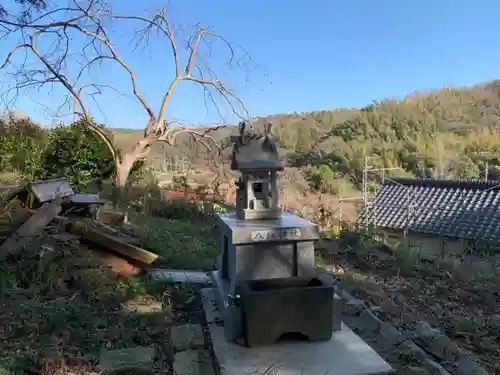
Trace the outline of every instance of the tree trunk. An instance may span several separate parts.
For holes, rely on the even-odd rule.
[[[113,205],[117,208],[123,203],[126,198],[127,190],[127,182],[132,168],[133,162],[131,164],[117,161],[116,165],[115,178],[115,182],[113,194]]]
[[[123,155],[120,160],[116,160],[116,172],[114,189],[113,196],[113,203],[115,207],[119,207],[123,203],[126,198],[128,185],[127,184],[128,179],[135,162],[140,158],[145,156],[149,149],[150,143],[148,139],[143,139],[138,142],[132,151]]]

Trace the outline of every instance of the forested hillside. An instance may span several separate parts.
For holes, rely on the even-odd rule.
[[[414,93],[402,100],[384,100],[360,109],[344,109],[285,115],[275,115],[256,119],[253,123],[254,128],[261,129],[264,123],[271,122],[282,153],[287,156],[288,166],[300,168],[313,187],[326,192],[335,194],[361,188],[363,168],[368,155],[370,168],[402,168],[398,170],[389,171],[386,175],[444,178],[483,178],[488,164],[488,179],[498,178],[498,167],[500,163],[500,81],[494,81],[472,87],[444,89],[423,93]],[[179,152],[192,156],[196,153],[199,164],[203,164],[207,156],[205,150],[199,148],[193,152],[185,141],[182,146],[169,152]],[[116,132],[115,140],[123,143],[123,148],[135,140],[133,133]],[[213,134],[217,141],[227,140],[229,129],[224,129],[218,134]],[[162,157],[166,149],[158,147],[153,150],[154,157]],[[371,174],[371,183],[377,184],[377,175]]]
[[[366,155],[369,157],[369,166],[373,168],[402,168],[402,173],[410,176],[442,178],[475,178],[484,176],[486,161],[489,166],[489,178],[498,178],[497,167],[500,162],[500,80],[483,85],[460,89],[443,89],[428,93],[416,93],[402,100],[385,100],[357,110],[339,110],[275,116],[256,120],[257,127],[268,121],[272,122],[282,151],[288,155],[289,165],[299,167],[324,165],[320,170],[307,168],[304,172],[317,187],[333,192],[341,185],[350,184],[360,187]]]

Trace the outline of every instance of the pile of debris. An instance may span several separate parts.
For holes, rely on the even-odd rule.
[[[74,375],[79,374],[98,374],[113,359],[122,359],[124,349],[132,361],[145,361],[144,354],[148,355],[146,367],[158,366],[164,360],[155,354],[154,344],[169,342],[167,329],[175,315],[172,308],[167,316],[163,311],[163,293],[166,285],[157,285],[147,277],[139,277],[160,261],[160,257],[144,248],[140,229],[125,221],[125,214],[115,211],[101,196],[76,193],[65,178],[0,188],[0,327],[0,374]]]
[[[135,235],[136,231],[131,223],[126,222],[124,214],[113,210],[108,203],[96,194],[88,194],[76,193],[65,178],[31,182],[17,186],[5,186],[0,188],[0,261],[4,261],[10,255],[38,241],[41,237],[45,238],[41,247],[47,247],[47,236],[57,241],[71,242],[86,245],[105,264],[109,265],[115,274],[126,276],[138,274],[159,261],[159,256],[141,247],[141,241]]]

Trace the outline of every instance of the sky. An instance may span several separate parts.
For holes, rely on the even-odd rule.
[[[228,40],[241,46],[253,60],[241,60],[243,68],[227,66],[228,56],[220,42],[210,55],[203,55],[203,62],[207,61],[215,66],[226,86],[234,89],[252,116],[358,107],[386,98],[401,98],[413,91],[474,84],[500,78],[500,53],[499,28],[500,2],[496,0],[420,0],[416,1],[372,0],[265,0],[243,1],[215,0],[169,0],[170,21],[176,25],[200,22]],[[159,109],[162,98],[174,76],[174,69],[168,42],[159,36],[151,36],[149,48],[134,51],[131,36],[137,23],[124,21],[111,27],[113,43],[121,55],[135,70],[140,90],[155,110]],[[143,109],[137,102],[108,90],[98,98],[99,107],[88,97],[88,107],[97,120],[113,127],[142,129],[147,118]],[[167,109],[166,117],[194,125],[206,124],[222,121],[215,110],[206,108],[203,92],[196,84],[183,82],[177,88]],[[66,92],[60,85],[50,90],[32,91],[21,96],[15,105],[39,122],[50,126],[63,120],[55,110]],[[131,94],[129,77],[116,63],[92,70],[92,81],[111,85],[119,91]],[[162,5],[162,1],[113,1],[113,13],[142,15]],[[236,122],[237,118],[227,107],[222,110],[223,121]],[[15,39],[0,42],[0,55],[5,56]],[[179,48],[183,49],[188,29],[179,27]],[[0,80],[3,89],[8,86],[10,77],[0,71]],[[185,62],[186,53],[180,53]],[[75,43],[76,50],[82,46]]]

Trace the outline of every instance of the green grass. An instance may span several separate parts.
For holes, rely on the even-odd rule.
[[[87,247],[58,241],[51,233],[59,230],[48,226],[44,234],[26,249],[10,255],[5,262],[0,263],[0,372],[5,371],[16,374],[34,373],[71,374],[92,371],[102,348],[117,349],[142,345],[150,345],[154,342],[167,342],[166,338],[154,338],[169,331],[162,326],[169,323],[163,318],[157,323],[158,314],[141,314],[132,312],[124,308],[133,301],[141,304],[158,303],[167,306],[166,300],[185,299],[182,295],[186,292],[164,284],[160,285],[135,277],[116,279],[107,266],[102,266],[100,261]],[[149,212],[140,213],[136,212],[130,215],[140,229],[140,236],[146,247],[162,255],[166,264],[170,266],[198,268],[211,263],[218,250],[210,243],[212,226],[199,218],[191,224],[186,218],[170,219],[153,215]],[[12,227],[3,229],[6,235],[16,228]],[[11,226],[7,219],[4,224]]]
[[[160,199],[159,187],[148,184],[136,184],[128,193],[129,198],[123,210],[128,213],[129,219],[138,229],[137,235],[141,239],[143,247],[158,254],[162,257],[162,266],[172,268],[196,269],[211,268],[219,252],[216,241],[213,216],[202,213],[197,205],[189,203],[181,199],[166,201]]]
[[[130,219],[138,227],[140,237],[143,242],[144,247],[152,250],[158,254],[163,258],[162,263],[167,267],[175,268],[196,269],[210,268],[214,263],[219,251],[216,245],[214,228],[211,221],[168,218],[137,214]]]

